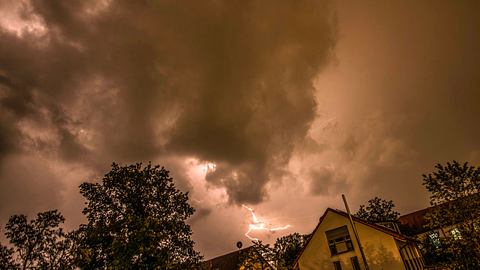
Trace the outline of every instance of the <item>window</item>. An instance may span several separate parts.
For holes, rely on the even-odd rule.
[[[352,257],[350,258],[352,266],[354,270],[361,270],[359,262],[357,257],[355,256],[356,257]]]
[[[326,231],[326,235],[329,248],[332,256],[335,255],[354,250],[353,246],[348,230],[347,226],[343,226],[329,231]]]
[[[450,231],[450,232],[452,236],[454,239],[455,240],[461,240],[462,238],[460,231],[458,228],[455,228]]]
[[[337,270],[342,270],[341,264],[340,261],[335,261],[334,263],[333,261],[334,269]]]
[[[433,232],[428,235],[428,236],[434,248],[435,247],[437,249],[441,247],[441,243],[438,233],[434,232]]]

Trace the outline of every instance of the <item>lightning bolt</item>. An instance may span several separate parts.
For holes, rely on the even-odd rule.
[[[252,222],[249,225],[247,232],[245,234],[246,237],[253,241],[259,241],[259,239],[251,236],[249,234],[253,231],[263,231],[274,232],[284,230],[292,226],[290,225],[289,225],[273,227],[272,224],[267,224],[264,222],[259,220],[256,215],[253,209],[245,205],[241,205],[251,213]]]

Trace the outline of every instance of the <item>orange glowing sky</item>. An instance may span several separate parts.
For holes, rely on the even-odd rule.
[[[108,169],[111,162],[157,162],[170,170],[179,188],[190,193],[190,202],[197,210],[191,221],[196,247],[207,258],[234,250],[236,241],[250,242],[245,234],[252,225],[267,228],[254,232],[254,237],[270,243],[286,233],[311,233],[326,207],[343,208],[340,194],[345,193],[353,209],[376,195],[393,200],[402,214],[428,205],[428,195],[421,183],[421,175],[432,170],[435,164],[455,159],[478,165],[480,161],[480,76],[478,66],[480,62],[480,1],[320,1],[316,0],[171,2],[167,1],[22,1],[0,1],[0,220],[2,224],[14,213],[32,214],[56,207],[67,217],[67,227],[73,228],[83,221],[81,211],[83,201],[77,189],[81,182],[98,180]],[[253,223],[252,216],[242,204],[254,209],[259,221]]]

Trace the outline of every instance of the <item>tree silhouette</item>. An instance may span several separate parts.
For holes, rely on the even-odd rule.
[[[4,246],[0,246],[0,266],[4,269],[73,269],[73,256],[71,252],[73,247],[73,240],[59,227],[64,221],[64,217],[56,210],[38,213],[36,219],[28,221],[26,215],[15,215],[10,218],[6,226],[6,236],[9,240],[13,248],[8,248]]]
[[[311,235],[302,235],[298,233],[294,233],[289,235],[278,238],[272,248],[269,244],[264,244],[260,241],[255,241],[254,244],[255,249],[272,265],[278,270],[291,269],[296,259],[306,244]]]
[[[194,210],[188,203],[188,193],[183,193],[176,189],[169,172],[162,167],[149,164],[143,168],[141,164],[125,166],[120,166],[114,163],[110,171],[103,178],[102,183],[84,183],[80,185],[80,191],[87,201],[83,213],[87,216],[88,223],[81,226],[77,233],[79,241],[78,252],[78,265],[83,269],[188,269],[199,261],[200,256],[193,248],[194,243],[191,239],[191,228],[184,221],[193,214]]]
[[[240,251],[239,262],[237,266],[239,270],[273,270],[269,263],[264,256],[266,255],[261,253],[263,248],[259,242],[250,247]]]
[[[471,166],[466,162],[462,164],[456,161],[451,161],[445,165],[437,164],[434,171],[429,174],[423,175],[423,184],[431,194],[430,199],[431,206],[436,206],[426,215],[427,227],[431,230],[439,230],[449,235],[442,239],[440,243],[433,247],[427,245],[426,248],[432,256],[441,258],[448,263],[451,268],[456,269],[480,269],[480,167]]]
[[[368,221],[374,223],[378,222],[393,221],[397,219],[400,214],[394,210],[395,206],[394,202],[392,200],[388,201],[380,198],[376,197],[369,200],[367,206],[361,204],[358,211],[354,215],[360,218]]]
[[[17,263],[15,261],[13,257],[14,251],[12,248],[7,248],[7,247],[0,244],[0,269],[19,269],[20,265]]]
[[[311,235],[302,235],[298,233],[294,233],[289,235],[277,239],[274,245],[274,251],[277,255],[279,259],[279,265],[285,269],[291,269],[296,259],[306,244]]]

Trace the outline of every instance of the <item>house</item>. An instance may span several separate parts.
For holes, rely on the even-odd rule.
[[[273,270],[273,269],[253,246],[252,246],[242,249],[202,262],[198,270],[263,270]]]
[[[398,220],[403,234],[414,237],[418,240],[423,242],[428,237],[430,241],[433,245],[440,245],[441,239],[450,237],[456,240],[463,239],[459,229],[460,225],[465,222],[465,220],[459,219],[453,222],[447,219],[444,223],[442,227],[429,228],[427,218],[428,215],[438,211],[441,213],[445,213],[449,211],[455,211],[455,207],[465,207],[460,199],[439,205],[430,207],[413,212],[399,217]],[[474,223],[477,228],[480,224]],[[474,199],[478,199],[476,194]]]
[[[359,244],[355,236],[348,214],[339,210],[328,208],[321,218],[311,237],[295,262],[294,269],[303,270],[361,270],[366,269],[362,257]],[[356,228],[364,254],[370,270],[417,270],[424,269],[424,261],[417,246],[418,242],[414,239],[401,234],[393,230],[383,226],[370,223],[357,217],[351,217]]]
[[[480,198],[478,194],[472,195],[431,207],[419,210],[399,217],[398,222],[403,233],[416,239],[423,244],[422,249],[425,260],[428,266],[443,266],[448,267],[452,262],[452,257],[454,263],[462,263],[466,264],[471,263],[478,257],[479,252],[477,243],[480,239]],[[428,216],[436,216],[433,223],[428,221]],[[471,267],[467,269],[478,269],[478,261],[476,266]]]
[[[427,227],[427,222],[426,217],[430,212],[434,211],[434,207],[431,207],[423,209],[398,217],[398,223],[400,224],[402,233],[406,235],[414,237],[422,242],[426,237],[430,237],[434,242],[439,241],[440,237],[442,238],[446,237],[451,228],[438,228],[433,230]]]

